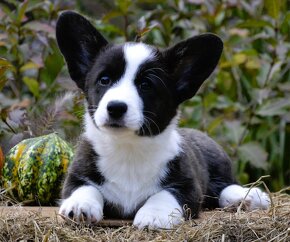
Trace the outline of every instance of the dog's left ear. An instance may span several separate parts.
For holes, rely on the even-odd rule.
[[[211,34],[205,34],[193,37],[179,43],[163,52],[163,55],[167,63],[169,71],[176,82],[176,96],[178,104],[194,96],[202,84],[209,76],[213,71],[217,64],[222,52],[223,44],[220,38],[215,35]]]

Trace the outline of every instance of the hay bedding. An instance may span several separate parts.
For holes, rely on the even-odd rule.
[[[202,213],[200,218],[196,220],[187,221],[172,230],[146,230],[140,231],[129,225],[125,225],[121,227],[90,226],[65,223],[62,218],[55,214],[49,217],[43,215],[39,212],[33,212],[24,210],[18,205],[14,205],[14,208],[8,212],[4,213],[0,211],[0,241],[76,241],[175,241],[290,241],[290,196],[284,193],[272,194],[273,205],[268,211],[238,212],[230,212],[223,210],[216,210]]]

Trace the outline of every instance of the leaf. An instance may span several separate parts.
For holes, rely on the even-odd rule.
[[[137,33],[136,40],[138,41],[149,32],[154,28],[157,27],[157,23],[151,23],[150,26],[147,26],[147,24],[146,20],[144,16],[143,16],[138,20],[137,27]]]
[[[282,32],[287,34],[289,33],[290,23],[290,11],[288,11],[285,15],[284,19],[281,25],[281,28]]]
[[[284,63],[281,61],[276,62],[273,66],[272,66],[270,74],[268,79],[271,80],[273,78],[274,74],[281,71],[281,67]]]
[[[5,113],[6,108],[10,108],[10,106],[14,105],[16,101],[15,100],[15,99],[8,97],[4,95],[4,92],[0,92],[0,118],[2,118],[2,114]],[[0,132],[1,134],[1,130],[0,128]]]
[[[28,77],[23,77],[23,81],[26,85],[36,98],[40,97],[39,96],[39,84],[36,79]]]
[[[280,91],[286,92],[290,92],[290,82],[286,82],[288,83],[281,83],[276,86],[278,87]]]
[[[18,13],[16,21],[18,22],[19,25],[22,21],[25,15],[25,12],[27,8],[28,4],[28,0],[25,0],[24,2],[19,5],[18,9]]]
[[[143,16],[138,20],[137,25],[138,32],[139,30],[140,32],[144,29],[145,29],[147,25],[146,21],[145,16]]]
[[[0,67],[7,66],[11,66],[11,63],[7,60],[3,58],[0,57]]]
[[[13,72],[15,71],[15,67],[7,60],[3,58],[0,58],[0,77],[2,74],[3,76],[5,72],[9,70],[9,71],[13,71]]]
[[[3,15],[5,14],[5,17],[8,16],[10,21],[11,20],[13,19],[13,13],[9,7],[5,4],[0,1],[0,14],[2,10],[3,11]],[[0,20],[1,19],[3,16],[0,16]]]
[[[1,68],[0,71],[0,92],[4,87],[5,85],[8,80],[8,79],[2,76],[1,73]]]
[[[116,18],[120,16],[122,16],[122,12],[118,10],[114,10],[112,11],[111,11],[105,15],[102,19],[102,21],[107,22],[110,20],[114,18]]]
[[[236,175],[238,175],[238,179],[241,184],[245,184],[249,183],[249,174],[246,173],[246,172],[242,172],[238,174]]]
[[[23,72],[27,70],[34,69],[39,69],[40,67],[38,64],[31,61],[25,64],[20,68],[20,72]]]
[[[260,144],[256,142],[248,142],[238,147],[238,153],[241,159],[246,162],[250,162],[250,164],[257,168],[261,168],[265,170],[268,166],[267,161],[268,154]]]
[[[259,71],[259,73],[257,77],[257,80],[259,87],[264,87],[268,79],[269,72],[271,68],[271,64],[267,61],[262,61],[261,63],[261,67]]]
[[[132,4],[131,0],[116,0],[115,3],[118,8],[119,8],[123,15],[127,15],[130,7]]]
[[[287,113],[287,108],[290,108],[290,99],[284,98],[277,98],[279,99],[270,100],[263,105],[257,110],[256,114],[260,115],[261,116],[270,116],[281,115]]]
[[[243,63],[247,60],[247,55],[246,55],[242,53],[238,53],[233,56],[233,60],[236,65],[239,65]]]
[[[62,56],[57,46],[55,41],[51,40],[50,43],[49,43],[52,49],[50,54],[46,57],[44,64],[45,68],[42,68],[40,71],[40,80],[44,81],[46,84],[51,85],[55,80],[64,65],[64,61]]]
[[[239,145],[240,140],[245,129],[241,124],[241,122],[237,121],[233,121],[229,122],[225,122],[226,132],[225,134],[228,139],[233,143],[237,145],[238,143]]]
[[[32,21],[28,23],[24,25],[24,27],[33,31],[39,32],[42,31],[40,32],[45,32],[52,35],[53,33],[54,35],[55,30],[52,26],[46,23],[44,23],[37,21]]]
[[[260,106],[262,104],[264,100],[268,99],[271,93],[271,90],[266,88],[259,89],[257,88],[253,88],[251,92],[252,99],[256,101],[256,104],[257,102]]]
[[[243,22],[238,24],[237,27],[242,28],[256,28],[269,27],[273,27],[271,23],[264,20],[258,20],[250,19],[252,20],[247,20]]]
[[[249,31],[247,29],[233,28],[229,30],[230,35],[235,35],[246,38],[249,34]]]
[[[0,91],[2,90],[8,80],[6,77],[6,71],[15,71],[15,69],[13,65],[7,60],[3,58],[0,58]]]
[[[272,18],[277,19],[279,17],[279,13],[281,6],[281,0],[265,0],[265,8],[266,8],[268,13]]]
[[[259,69],[261,66],[260,60],[257,58],[251,58],[253,59],[249,59],[246,63],[246,68],[251,69]]]
[[[207,125],[206,129],[207,133],[212,134],[213,134],[215,130],[219,127],[220,127],[220,126],[224,120],[224,116],[220,116],[214,119]]]

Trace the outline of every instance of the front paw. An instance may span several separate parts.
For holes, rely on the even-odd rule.
[[[71,196],[63,201],[59,211],[60,214],[77,222],[95,223],[100,221],[103,217],[103,201],[98,191],[91,187],[82,187],[73,192]]]
[[[182,212],[177,210],[170,212],[172,213],[169,212],[165,209],[150,209],[142,207],[137,213],[134,219],[133,224],[135,226],[139,229],[141,229],[147,227],[151,229],[170,229],[174,227],[176,225],[180,224],[183,220]]]
[[[77,200],[73,198],[69,198],[65,200],[64,200],[60,208],[59,213],[64,216],[69,218],[79,223],[80,222],[92,223],[99,222],[103,217],[103,211],[101,207],[96,200],[91,200],[81,199],[81,198]]]

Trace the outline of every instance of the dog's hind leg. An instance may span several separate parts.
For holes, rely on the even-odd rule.
[[[223,208],[226,207],[236,207],[243,203],[243,208],[248,211],[254,210],[257,209],[266,209],[269,207],[270,203],[270,199],[267,193],[264,192],[260,189],[255,187],[251,188],[245,188],[239,185],[230,185],[223,189],[220,195],[219,200],[219,206]]]

